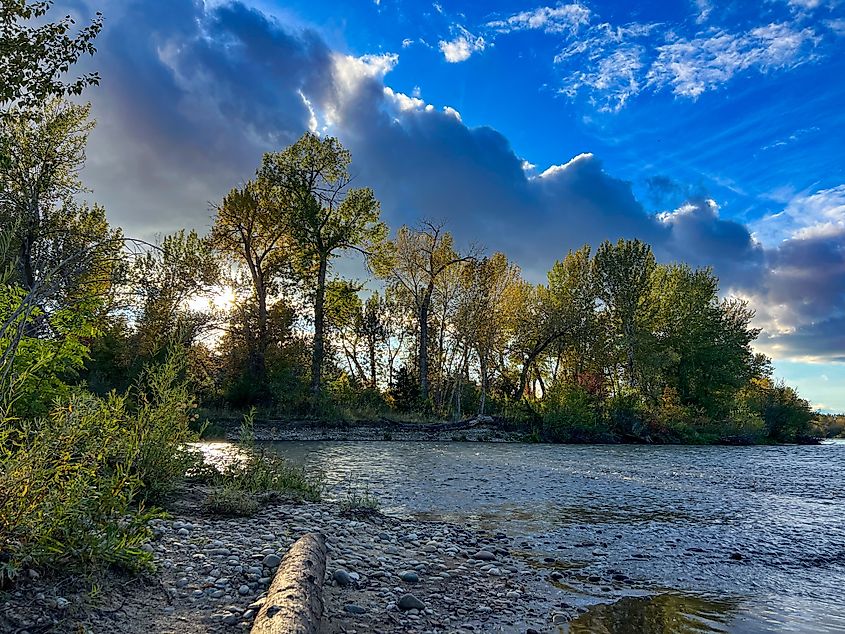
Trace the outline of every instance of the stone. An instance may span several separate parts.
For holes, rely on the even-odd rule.
[[[65,609],[69,606],[69,602],[66,598],[62,597],[57,597],[55,601],[56,608],[61,609]]]
[[[472,556],[473,559],[481,561],[492,561],[496,559],[495,555],[492,552],[484,550],[480,550]]]
[[[400,579],[408,583],[419,583],[419,577],[417,573],[413,571],[408,570],[399,573]]]
[[[238,588],[238,593],[242,596],[246,596],[250,594],[251,594],[251,590],[248,585],[244,584]]]
[[[222,618],[222,622],[227,625],[235,625],[239,622],[241,617],[239,615],[230,613]]]
[[[354,582],[351,576],[345,569],[338,569],[334,571],[332,576],[335,582],[340,586],[345,587],[350,585]]]
[[[271,569],[279,566],[281,562],[281,557],[275,554],[268,554],[263,558],[262,564],[266,567]]]
[[[345,611],[351,614],[363,614],[367,612],[366,608],[355,604],[348,604],[343,607]]]
[[[425,605],[422,601],[412,594],[409,593],[402,595],[398,602],[399,609],[405,611],[414,609],[421,610],[425,608]]]
[[[180,528],[177,532],[178,535],[182,537],[186,537],[190,535],[190,531],[187,529],[183,527],[184,528]]]

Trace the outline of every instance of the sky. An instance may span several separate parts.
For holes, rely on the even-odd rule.
[[[86,92],[98,124],[91,137],[83,178],[112,221],[133,237],[148,238],[184,227],[208,230],[214,202],[254,174],[264,152],[282,149],[308,130],[337,137],[351,150],[356,183],[373,187],[391,227],[428,218],[445,221],[460,245],[474,243],[509,254],[532,282],[541,282],[553,262],[585,243],[597,245],[604,239],[639,238],[650,243],[660,261],[714,267],[724,295],[746,297],[757,311],[758,349],[774,358],[775,375],[794,385],[816,408],[845,412],[845,92],[845,0],[590,2],[431,2],[427,0],[291,0],[64,0],[56,5],[83,20],[97,9],[106,17],[96,56],[83,64],[100,72],[101,85]]]

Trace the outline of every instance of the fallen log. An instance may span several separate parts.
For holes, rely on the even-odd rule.
[[[325,537],[316,533],[308,533],[295,542],[284,557],[269,588],[266,600],[257,614],[251,632],[253,634],[318,634],[323,610],[322,591],[326,568],[326,552]]]

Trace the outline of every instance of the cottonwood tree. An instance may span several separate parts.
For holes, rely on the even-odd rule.
[[[84,54],[94,55],[95,49],[93,41],[102,28],[102,14],[96,13],[94,19],[75,34],[71,33],[76,22],[68,15],[56,22],[44,21],[45,17],[53,4],[53,0],[4,0],[0,6],[0,117],[6,116],[11,105],[19,112],[35,108],[53,96],[79,95],[85,87],[99,83],[99,75],[95,72],[87,73],[66,82],[63,77]]]
[[[496,253],[489,257],[465,263],[462,277],[464,292],[456,319],[458,332],[477,356],[481,393],[478,414],[484,415],[493,365],[503,372],[509,344],[522,306],[521,276],[518,267],[510,263],[504,254]]]
[[[84,162],[87,138],[94,124],[88,119],[89,107],[76,105],[54,98],[24,116],[18,111],[0,120],[0,146],[3,150],[3,159],[0,163],[0,224],[11,229],[11,244],[8,255],[15,270],[14,282],[29,293],[48,284],[52,291],[48,294],[39,291],[40,318],[29,324],[30,329],[48,324],[50,315],[58,306],[87,305],[86,312],[97,309],[95,299],[108,296],[121,267],[122,233],[109,228],[103,208],[79,202],[79,195],[85,192],[78,174]]]
[[[380,205],[370,188],[351,188],[352,179],[349,170],[351,159],[349,152],[333,137],[321,138],[312,133],[306,133],[293,145],[280,152],[265,154],[258,176],[270,186],[283,215],[283,220],[306,277],[313,290],[314,337],[311,370],[311,392],[316,397],[320,392],[324,356],[326,279],[332,259],[350,250],[359,252],[369,259],[377,256],[387,236],[387,227],[380,219]]]
[[[652,276],[656,266],[655,259],[650,246],[638,240],[620,240],[616,244],[606,241],[599,246],[593,261],[593,271],[599,300],[605,313],[610,331],[609,336],[615,347],[624,369],[624,376],[629,387],[637,386],[637,363],[639,350],[648,342],[649,332],[647,325],[653,316],[652,296],[650,292]]]
[[[256,313],[256,333],[246,333],[246,340],[249,350],[249,366],[255,380],[261,383],[264,379],[266,371],[266,354],[269,343],[268,315],[270,298],[279,291],[281,278],[290,273],[290,239],[282,215],[284,210],[277,207],[263,180],[249,181],[242,187],[232,189],[218,206],[210,236],[210,243],[213,248],[245,272],[250,284],[252,297]],[[250,320],[242,320],[245,325]]]
[[[191,345],[209,324],[208,314],[190,305],[191,300],[198,297],[207,297],[219,279],[219,263],[207,242],[194,231],[181,230],[165,237],[157,247],[149,250],[135,261],[133,267],[133,279],[139,312],[136,322],[137,353],[142,356],[152,357],[174,339],[186,346]]]
[[[462,256],[455,250],[452,235],[444,229],[443,224],[424,220],[417,228],[401,227],[392,243],[390,264],[381,268],[381,275],[398,291],[407,298],[414,310],[418,331],[417,361],[420,385],[420,395],[423,401],[427,401],[429,396],[429,377],[428,358],[429,336],[429,313],[435,288],[441,277],[451,268],[476,257],[477,248]]]

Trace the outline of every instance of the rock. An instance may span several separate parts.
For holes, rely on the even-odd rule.
[[[281,558],[275,554],[268,554],[263,558],[262,564],[266,567],[271,569],[278,567],[281,562]]]
[[[419,583],[419,577],[416,572],[408,570],[406,571],[400,572],[399,576],[401,580],[410,583]]]
[[[420,610],[424,610],[425,605],[422,601],[412,594],[408,593],[403,595],[398,602],[399,609],[405,611],[413,609]]]
[[[190,535],[190,532],[185,528],[180,528],[177,532],[178,535],[182,537],[186,537]]]
[[[350,585],[354,582],[351,576],[345,569],[338,569],[334,571],[333,576],[334,581],[340,586],[345,587]]]
[[[62,597],[57,597],[55,601],[56,608],[61,609],[65,609],[69,606],[69,602],[66,598]]]
[[[489,551],[484,550],[480,550],[473,555],[472,556],[473,559],[483,561],[492,561],[496,559],[495,555]]]
[[[615,573],[617,574],[613,574],[612,579],[615,581],[624,581],[628,579],[628,576],[624,574],[620,573]]]
[[[552,581],[558,581],[562,579],[563,577],[562,573],[555,571],[549,574],[549,576]]]
[[[364,607],[354,604],[348,604],[343,607],[345,611],[351,614],[363,614],[367,611]]]
[[[236,625],[240,620],[240,616],[236,614],[232,614],[230,613],[222,618],[222,622],[227,625]]]
[[[533,628],[529,628],[526,630],[526,634],[540,634],[539,631]]]
[[[250,594],[251,594],[251,590],[248,585],[244,584],[238,588],[238,593],[242,596],[246,596]]]
[[[188,585],[189,581],[186,577],[183,577],[176,581],[176,587],[181,588],[182,588]]]

